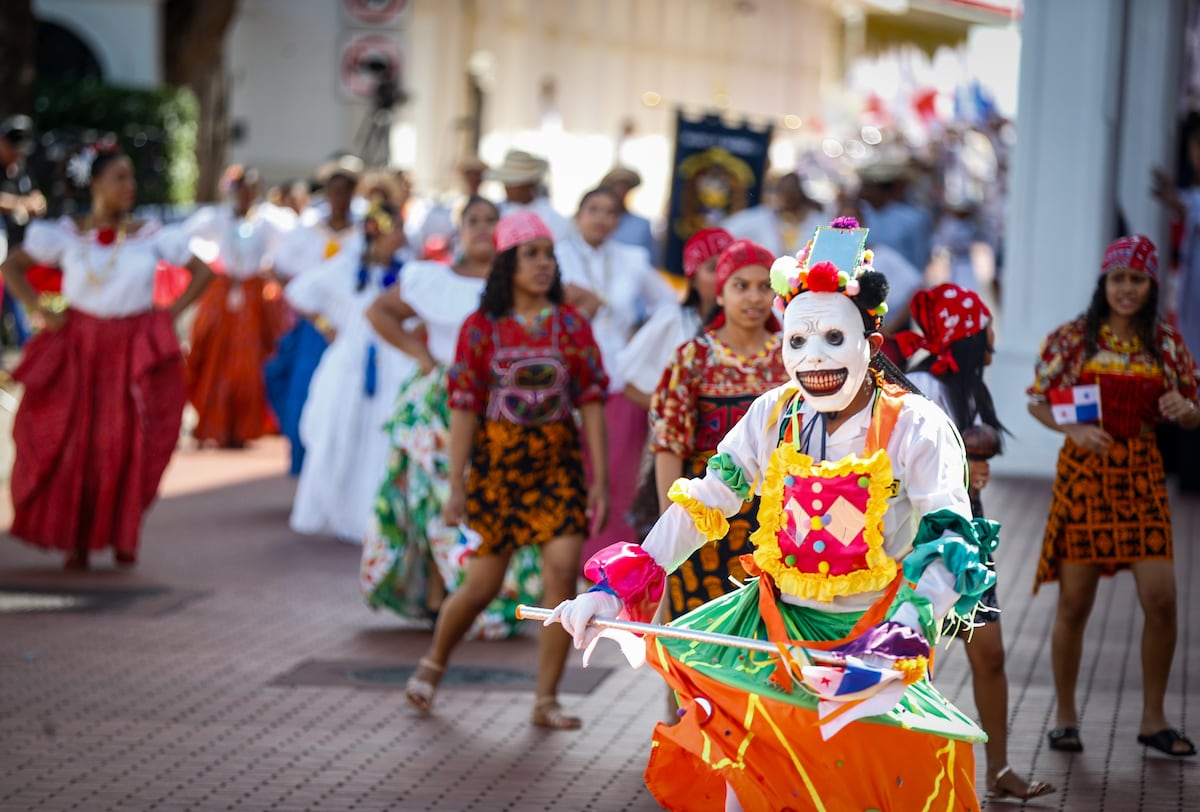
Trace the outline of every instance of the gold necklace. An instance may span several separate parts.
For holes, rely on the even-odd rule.
[[[113,268],[124,244],[126,236],[126,222],[123,218],[116,229],[116,235],[112,250],[102,270],[98,274],[93,267],[91,260],[91,253],[92,247],[90,240],[83,253],[87,270],[86,277],[89,284],[94,287],[98,287],[107,279]]]

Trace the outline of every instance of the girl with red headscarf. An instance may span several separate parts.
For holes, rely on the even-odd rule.
[[[1002,427],[982,375],[992,359],[994,330],[991,313],[977,294],[953,284],[943,284],[932,290],[921,290],[910,299],[910,315],[919,332],[901,332],[896,338],[906,357],[924,349],[928,353],[908,371],[909,380],[953,419],[964,440],[968,469],[968,493],[974,518],[984,518],[980,492],[987,485],[990,473],[988,459],[1000,452]],[[1009,767],[1007,747],[1008,685],[1004,668],[1005,656],[998,599],[995,584],[984,593],[972,625],[949,625],[942,634],[955,635],[965,642],[973,677],[974,696],[982,727],[989,737],[985,745],[988,792],[994,798],[1030,799],[1055,791],[1054,787],[1041,781],[1027,781]]]
[[[717,312],[704,333],[678,347],[655,392],[651,408],[656,479],[660,514],[671,504],[667,494],[671,484],[681,476],[702,476],[721,439],[740,419],[757,396],[785,382],[788,377],[779,352],[779,326],[771,308],[776,297],[770,286],[769,268],[775,259],[768,250],[746,239],[729,243],[715,263]],[[668,580],[668,617],[677,617],[736,588],[729,578],[746,579],[739,557],[750,551],[749,536],[757,527],[758,497],[751,497],[729,521],[729,533],[693,554]]]
[[[1196,754],[1194,744],[1165,720],[1164,700],[1177,634],[1177,602],[1173,567],[1172,534],[1163,463],[1156,444],[1155,423],[1171,420],[1190,430],[1200,425],[1196,363],[1177,332],[1156,315],[1159,291],[1155,246],[1147,237],[1137,235],[1119,238],[1107,247],[1091,302],[1085,314],[1055,329],[1045,340],[1029,390],[1031,414],[1050,429],[1066,434],[1059,461],[1034,592],[1045,582],[1059,581],[1060,589],[1051,649],[1057,697],[1058,726],[1048,734],[1050,748],[1073,752],[1083,750],[1075,693],[1086,626],[1100,577],[1131,569],[1145,616],[1142,636],[1143,706],[1137,742],[1177,757]],[[1054,402],[1088,394],[1082,387],[1098,387],[1100,421],[1080,422],[1072,405],[1052,406]]]

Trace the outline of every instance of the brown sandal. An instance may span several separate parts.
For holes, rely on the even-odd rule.
[[[540,697],[535,701],[531,720],[533,725],[554,730],[576,730],[582,728],[582,720],[578,717],[567,714],[560,705],[555,696]]]
[[[407,682],[405,688],[405,696],[410,705],[416,710],[423,714],[428,714],[431,710],[438,684],[444,671],[444,666],[424,657],[419,660],[417,669]],[[436,675],[436,679],[423,678],[419,676],[422,672],[431,672]]]

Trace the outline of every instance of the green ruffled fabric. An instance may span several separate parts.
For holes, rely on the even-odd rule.
[[[729,454],[723,452],[714,455],[709,459],[707,465],[708,469],[716,473],[723,483],[744,501],[750,499],[750,484],[746,479],[744,471],[737,465]]]
[[[913,543],[913,550],[903,561],[904,574],[907,580],[916,583],[930,562],[939,557],[956,579],[956,589],[961,596],[952,609],[952,613],[960,618],[969,619],[975,612],[980,598],[987,589],[994,585],[996,578],[991,555],[999,543],[999,523],[984,519],[969,520],[948,508],[925,515],[922,519]]]

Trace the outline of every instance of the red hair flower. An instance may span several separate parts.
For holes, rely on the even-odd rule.
[[[111,245],[115,242],[117,233],[115,228],[111,226],[106,226],[97,230],[96,239],[101,246],[107,246]]]
[[[822,261],[809,268],[807,278],[807,289],[812,292],[828,292],[835,293],[839,291],[838,269],[831,261]]]

